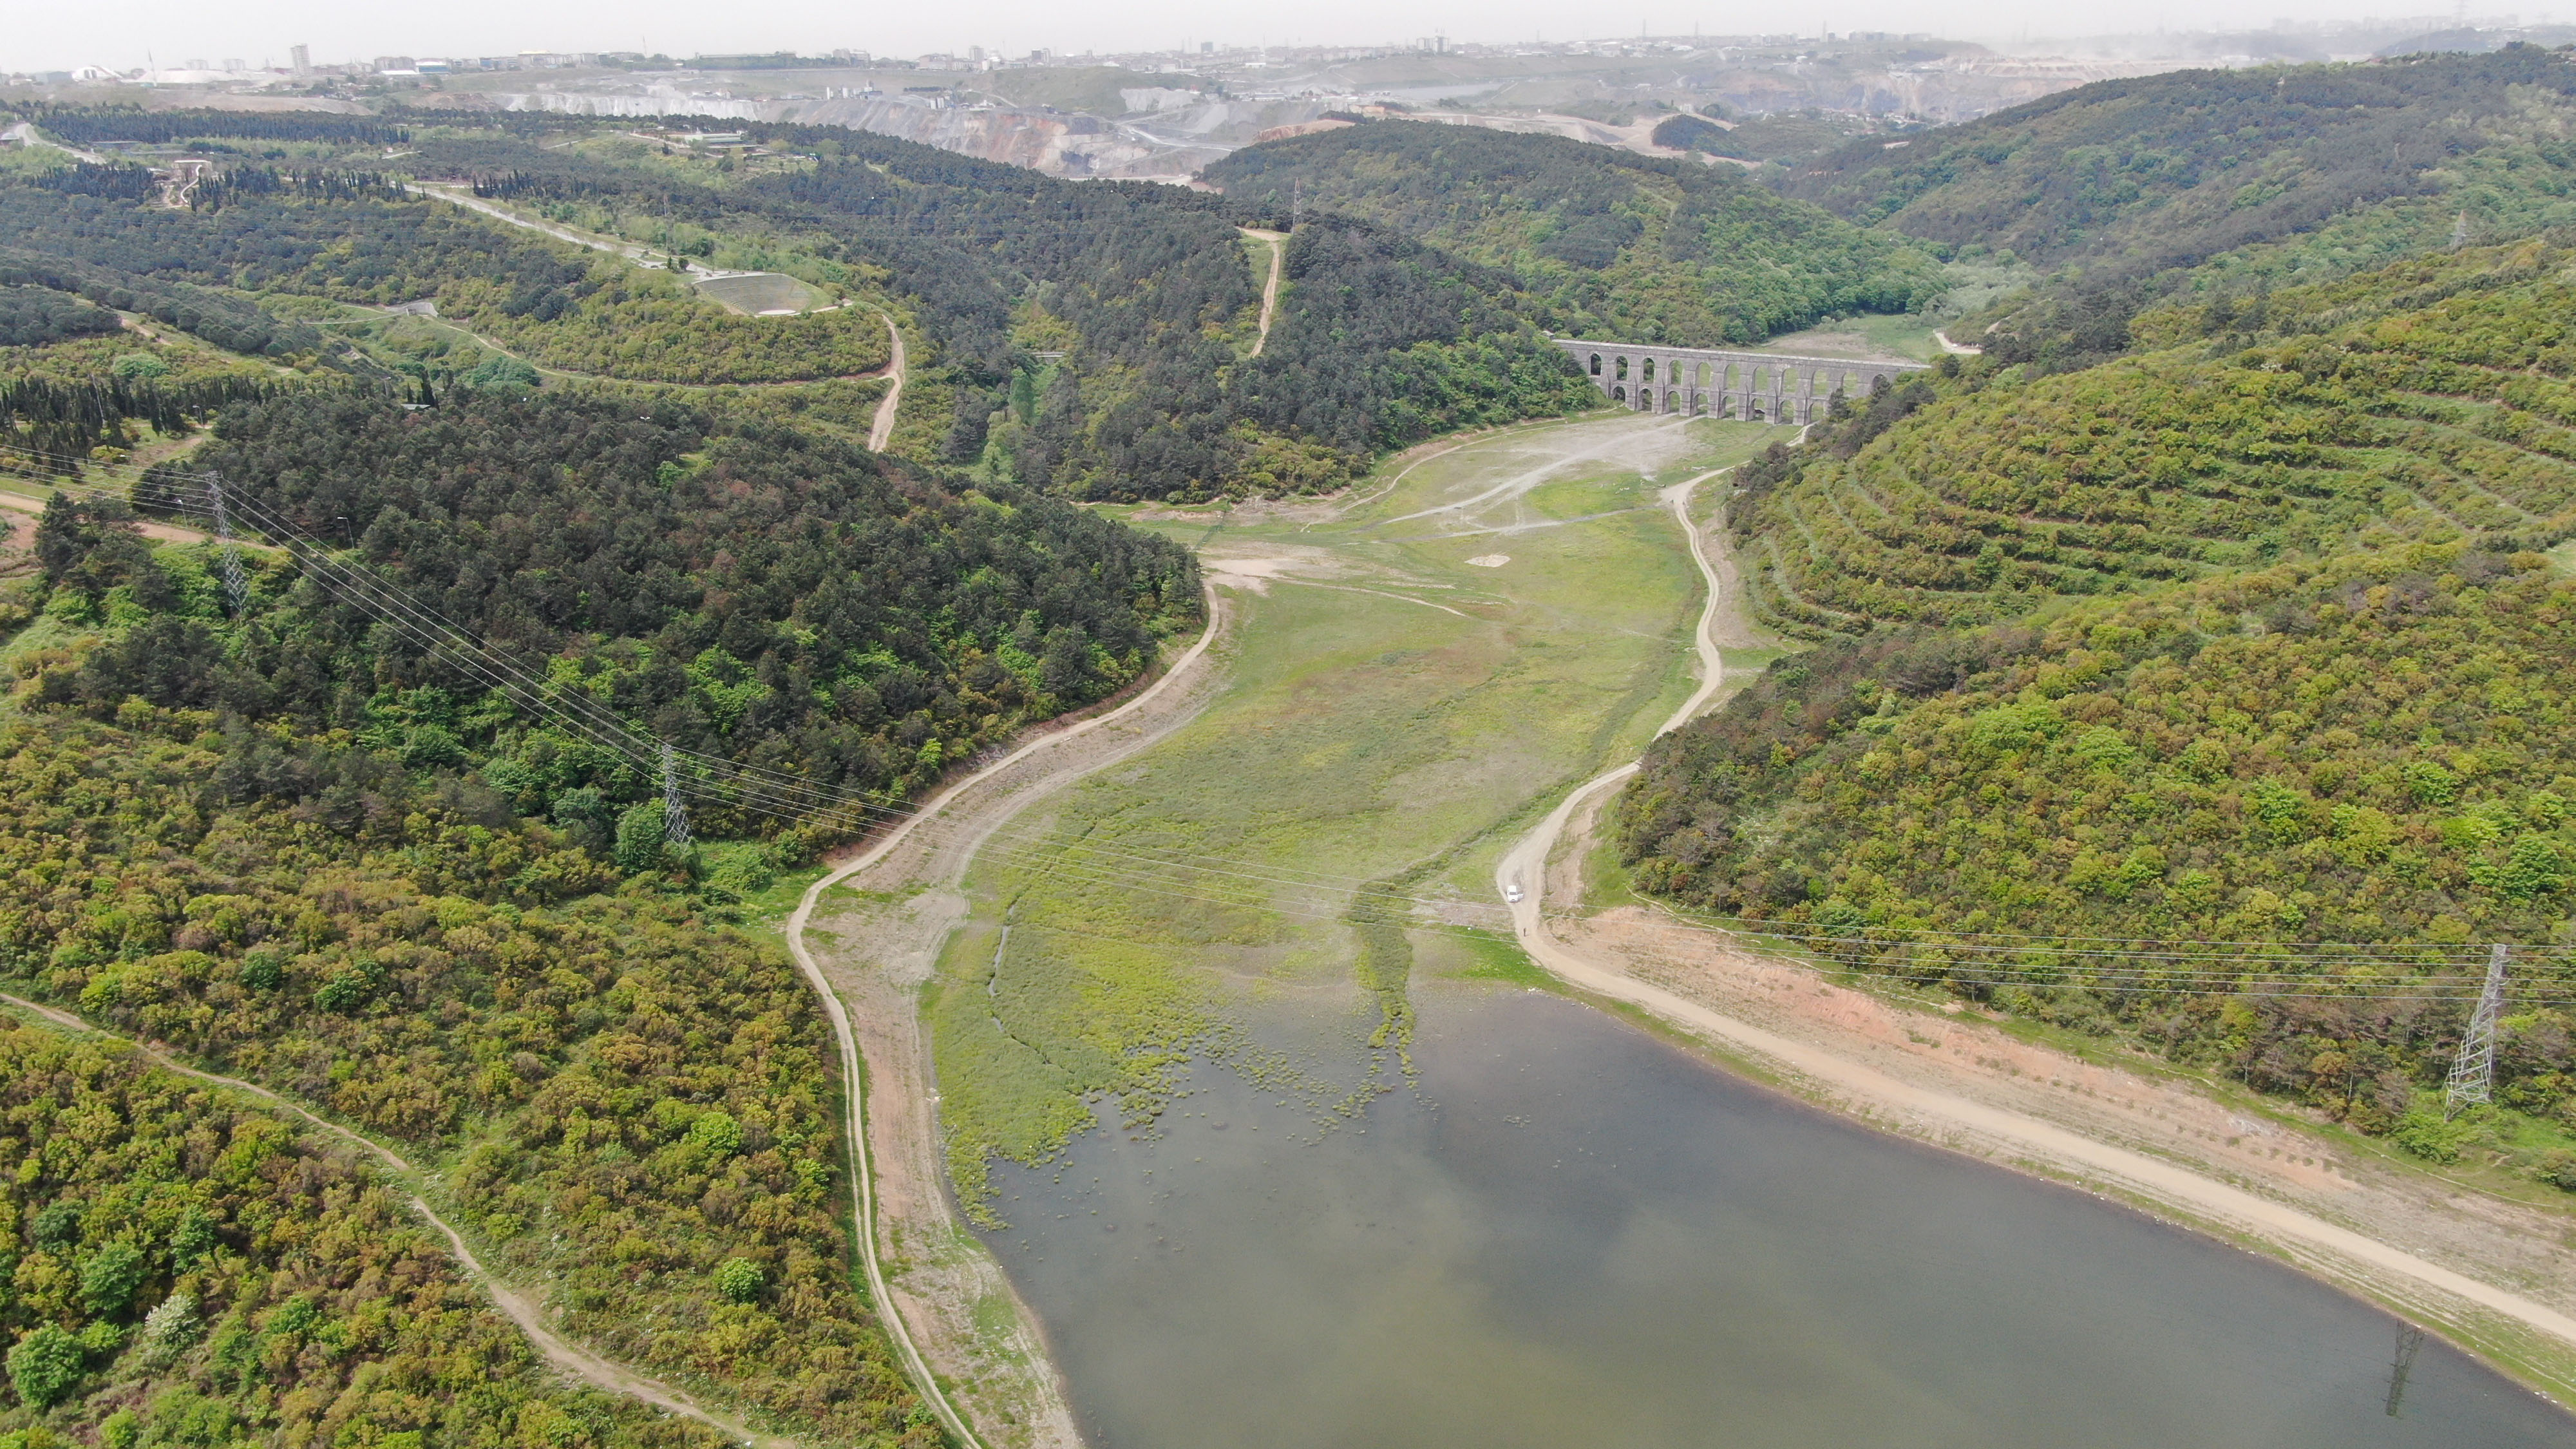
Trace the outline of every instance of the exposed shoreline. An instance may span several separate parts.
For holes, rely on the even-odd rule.
[[[1796,1095],[1848,1118],[2043,1177],[2107,1193],[2226,1240],[2251,1243],[2326,1282],[2420,1322],[2566,1408],[2576,1405],[2576,1228],[2568,1217],[2478,1194],[2444,1191],[2440,1179],[2358,1156],[2278,1110],[2254,1118],[2180,1078],[2101,1064],[2013,1036],[1953,1005],[1929,1011],[1825,980],[1821,973],[1736,947],[1725,937],[1634,906],[1583,916],[1581,864],[1600,810],[1637,767],[1632,762],[1579,785],[1505,856],[1495,873],[1523,950],[1581,997],[1642,1010],[1735,1069],[1752,1063]],[[1699,642],[1703,661],[1716,655],[1707,633],[1722,614],[1743,630],[1738,598],[1679,500],[1675,502],[1710,595]]]
[[[960,779],[807,887],[783,931],[791,953],[826,1006],[842,1064],[845,1132],[861,1261],[872,1299],[924,1397],[963,1444],[1018,1449],[1076,1449],[1082,1443],[1036,1322],[994,1262],[959,1221],[950,1198],[936,1115],[935,1079],[919,995],[948,939],[968,913],[961,880],[982,844],[1022,809],[1160,739],[1195,716],[1224,674],[1213,654],[1237,616],[1213,583],[1206,589],[1207,624],[1198,639],[1138,693],[1090,717],[1045,728],[999,760]],[[1009,1301],[1015,1326],[997,1337],[979,1322],[979,1304]],[[808,927],[828,944],[809,950]]]

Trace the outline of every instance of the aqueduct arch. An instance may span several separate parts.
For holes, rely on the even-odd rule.
[[[1858,399],[1903,374],[1926,370],[1922,363],[1850,360],[1740,351],[1623,344],[1599,340],[1555,339],[1607,398],[1639,411],[1756,420],[1799,426],[1821,420],[1835,392]]]

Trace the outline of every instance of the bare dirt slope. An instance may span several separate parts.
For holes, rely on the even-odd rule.
[[[1232,613],[1218,585],[1239,586],[1240,580],[1212,574],[1208,631],[1159,678],[1127,702],[1045,733],[944,791],[901,827],[851,856],[811,887],[786,928],[792,952],[826,993],[827,1007],[867,1090],[850,1101],[865,1139],[865,1178],[860,1185],[871,1287],[919,1381],[933,1373],[953,1387],[942,1406],[961,1440],[1034,1449],[1071,1449],[1081,1443],[1044,1350],[999,1268],[957,1220],[945,1190],[928,1036],[919,1011],[919,991],[968,905],[959,885],[981,845],[1022,810],[1090,773],[1156,743],[1205,708],[1222,679]]]

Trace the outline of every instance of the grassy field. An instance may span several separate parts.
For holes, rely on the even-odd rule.
[[[803,312],[825,305],[828,300],[821,291],[794,277],[782,273],[760,272],[747,275],[705,279],[694,283],[697,290],[738,312],[763,315],[779,312]]]
[[[1779,336],[1759,345],[1754,351],[1836,358],[1893,358],[1929,362],[1937,359],[1942,350],[1933,334],[1940,324],[1936,319],[1914,314],[1864,316],[1830,321],[1808,330]]]
[[[985,851],[969,881],[978,914],[951,942],[928,998],[952,1168],[968,1206],[981,1209],[990,1158],[1041,1159],[1105,1114],[1142,1129],[1166,1105],[1180,1066],[1195,1054],[1217,1055],[1330,1109],[1349,1086],[1308,1079],[1248,1036],[1241,1007],[1287,994],[1349,1006],[1352,1032],[1400,1054],[1409,1017],[1404,988],[1418,970],[1510,982],[1519,978],[1495,947],[1437,929],[1439,920],[1489,925],[1492,864],[1511,836],[1575,782],[1632,755],[1693,686],[1687,637],[1699,607],[1699,580],[1657,489],[1749,455],[1778,434],[1759,425],[1619,416],[1494,433],[1427,460],[1395,459],[1343,501],[1136,519],[1189,540],[1245,609],[1223,696],[1180,735],[1017,820]],[[1450,907],[1371,906],[1366,886]]]

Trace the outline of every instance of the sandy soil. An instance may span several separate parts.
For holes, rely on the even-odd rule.
[[[865,1096],[849,1100],[867,1151],[853,1155],[869,1285],[918,1383],[936,1375],[952,1388],[935,1406],[968,1444],[1073,1449],[1081,1442],[1035,1324],[995,1263],[959,1222],[946,1191],[929,1036],[918,998],[952,929],[967,915],[961,880],[977,849],[1019,812],[1090,773],[1156,743],[1201,712],[1222,683],[1234,612],[1217,585],[1252,580],[1210,567],[1210,623],[1198,642],[1133,699],[1039,734],[1017,750],[943,791],[906,822],[845,860],[809,889],[786,929],[791,950],[823,996],[842,1046],[845,1080],[865,1081]]]
[[[0,994],[0,1000],[60,1029],[122,1042],[162,1069],[246,1094],[284,1111],[382,1161],[406,1186],[405,1195],[412,1209],[445,1237],[462,1269],[558,1371],[609,1392],[625,1395],[707,1425],[735,1440],[764,1449],[795,1449],[796,1441],[760,1433],[730,1417],[704,1408],[680,1391],[575,1345],[553,1332],[537,1299],[503,1282],[483,1266],[454,1227],[407,1186],[421,1176],[417,1168],[382,1144],[322,1117],[291,1100],[249,1082],[204,1071],[181,1062],[160,1047],[103,1031],[72,1015],[10,995]]]
[[[2270,1251],[2349,1290],[2385,1303],[2576,1402],[2576,1219],[2488,1195],[2341,1143],[2140,1058],[2135,1066],[2107,1065],[2014,1037],[1956,1004],[1915,1006],[1827,981],[1813,968],[1756,954],[1729,937],[1637,906],[1580,915],[1581,867],[1599,811],[1637,767],[1631,763],[1585,783],[1507,853],[1495,872],[1522,946],[1544,967],[1586,993],[1636,1007],[1816,1102],[1910,1136],[2105,1193]],[[1690,527],[1682,488],[1668,491],[1712,594],[1698,634],[1705,684],[1665,728],[1684,722],[1723,680],[1714,631],[1745,628],[1723,539]]]
[[[195,543],[211,541],[211,535],[202,532],[153,521],[142,521],[136,526],[144,536],[168,543]],[[0,492],[0,507],[34,515],[42,515],[46,500],[14,493]],[[259,548],[258,544],[240,543],[243,548]],[[0,529],[7,526],[8,520],[0,520]]]

